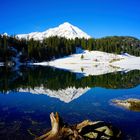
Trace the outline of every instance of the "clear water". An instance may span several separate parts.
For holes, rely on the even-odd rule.
[[[82,75],[52,68],[46,67],[34,67],[30,68],[24,67],[17,71],[9,70],[4,68],[0,68],[0,92],[1,90],[0,99],[0,140],[29,140],[35,138],[28,132],[31,132],[36,135],[40,135],[44,133],[50,126],[49,114],[52,112],[58,112],[66,122],[72,124],[85,120],[83,119],[98,120],[102,120],[111,123],[122,131],[124,140],[140,140],[140,112],[136,112],[124,109],[120,107],[115,106],[112,102],[113,99],[119,99],[136,98],[140,99],[140,71],[133,71],[125,73],[121,72],[96,76],[83,77]],[[42,88],[55,91],[67,89],[69,87],[84,88],[88,87],[89,89],[84,93],[76,99],[72,99],[69,103],[62,101],[58,98],[51,97],[46,94],[33,94],[29,92],[20,92],[19,89],[36,89],[36,87],[44,87]],[[65,97],[65,93],[61,92],[62,96]]]

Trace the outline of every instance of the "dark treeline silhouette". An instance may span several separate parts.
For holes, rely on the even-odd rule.
[[[28,67],[30,68],[24,67],[22,68],[18,71],[13,71],[4,67],[0,67],[0,76],[1,74],[0,81],[0,90],[3,94],[9,91],[18,91],[19,88],[25,89],[29,88],[33,89],[36,87],[42,87],[42,85],[44,89],[57,90],[61,89],[65,89],[69,87],[74,87],[79,88],[84,87],[82,88],[88,87],[92,88],[93,87],[100,87],[112,89],[122,89],[131,88],[135,87],[140,84],[140,71],[137,70],[128,72],[129,73],[119,72],[113,73],[96,76],[92,76],[84,77],[79,78],[79,75],[66,71],[49,67]]]
[[[37,61],[42,61],[46,60],[47,61],[57,58],[65,56],[72,54],[76,52],[75,41],[76,40],[72,40],[63,38],[53,37],[47,38],[42,41],[37,41],[32,39],[28,40],[23,39],[19,39],[15,37],[1,36],[0,37],[0,61],[4,61],[10,60],[18,54],[19,54],[21,63],[22,62],[26,62],[29,60],[34,62]]]
[[[136,38],[132,37],[122,36],[116,36],[108,37],[97,39],[92,38],[90,39],[83,39],[85,38],[79,39],[77,38],[73,40],[60,37],[51,37],[47,38],[42,41],[37,41],[32,39],[28,40],[23,39],[19,39],[16,37],[11,37],[3,35],[0,35],[0,62],[4,61],[5,63],[7,60],[11,60],[18,55],[20,57],[20,61],[22,62],[33,61],[33,62],[40,61],[47,61],[65,56],[72,54],[76,52],[76,47],[80,47],[84,49],[92,51],[92,50],[96,50],[106,52],[119,54],[124,53],[128,53],[132,55],[139,56],[140,56],[140,40]]]

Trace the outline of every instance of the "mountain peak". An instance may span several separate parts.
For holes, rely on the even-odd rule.
[[[68,22],[63,22],[65,23],[58,25],[61,26],[71,26],[73,25]]]
[[[20,38],[24,38],[28,39],[27,38],[31,39],[32,38],[36,40],[43,40],[45,38],[51,37],[53,36],[64,37],[68,39],[83,38],[87,39],[90,38],[91,38],[91,37],[80,29],[78,27],[74,26],[68,22],[64,22],[64,23],[60,25],[57,27],[49,29],[43,32],[35,32],[27,34],[23,34],[19,35],[16,36]]]

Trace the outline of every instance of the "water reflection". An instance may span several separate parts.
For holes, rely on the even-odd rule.
[[[138,123],[140,120],[140,113],[133,112],[128,110],[121,109],[111,104],[112,99],[116,99],[127,98],[131,97],[140,98],[139,92],[140,90],[140,71],[119,72],[97,76],[92,76],[84,77],[79,74],[66,71],[49,67],[23,67],[16,71],[11,70],[3,68],[0,68],[0,92],[1,90],[0,99],[0,139],[9,140],[28,140],[33,139],[34,136],[31,135],[30,132],[37,135],[41,135],[46,129],[50,127],[49,115],[53,110],[53,112],[58,111],[65,121],[71,123],[75,123],[80,122],[85,119],[98,120],[102,120],[111,123],[121,129],[124,135],[124,140],[132,139],[136,140],[140,139],[140,124]]]
[[[118,72],[101,75],[84,77],[80,74],[53,68],[49,67],[22,67],[17,71],[13,71],[9,69],[4,69],[6,68],[2,67],[0,69],[0,76],[1,74],[0,81],[0,90],[3,94],[4,93],[11,91],[30,91],[34,93],[41,93],[42,91],[42,94],[47,93],[49,90],[54,92],[60,90],[64,90],[63,93],[67,93],[64,91],[67,90],[71,93],[70,89],[72,86],[73,90],[84,88],[82,89],[85,89],[81,92],[86,92],[89,88],[98,87],[102,87],[110,89],[123,89],[136,87],[140,82],[140,71],[138,70],[130,71],[126,73],[124,72]],[[79,91],[74,91],[77,92]]]

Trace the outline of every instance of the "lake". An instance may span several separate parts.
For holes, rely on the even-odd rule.
[[[22,67],[16,71],[9,68],[0,67],[0,130],[0,140],[31,140],[35,137],[32,135],[38,135],[38,136],[42,134],[51,127],[50,123],[49,114],[57,111],[64,120],[70,124],[78,123],[85,119],[89,119],[94,121],[98,120],[102,120],[112,124],[121,130],[123,135],[123,140],[140,140],[140,112],[131,111],[117,106],[112,103],[112,99],[121,99],[136,98],[140,99],[140,71],[137,70],[125,72],[118,72],[106,74],[95,76],[85,76],[79,73],[74,73],[67,71],[53,68],[49,67],[31,66],[33,67]]]

